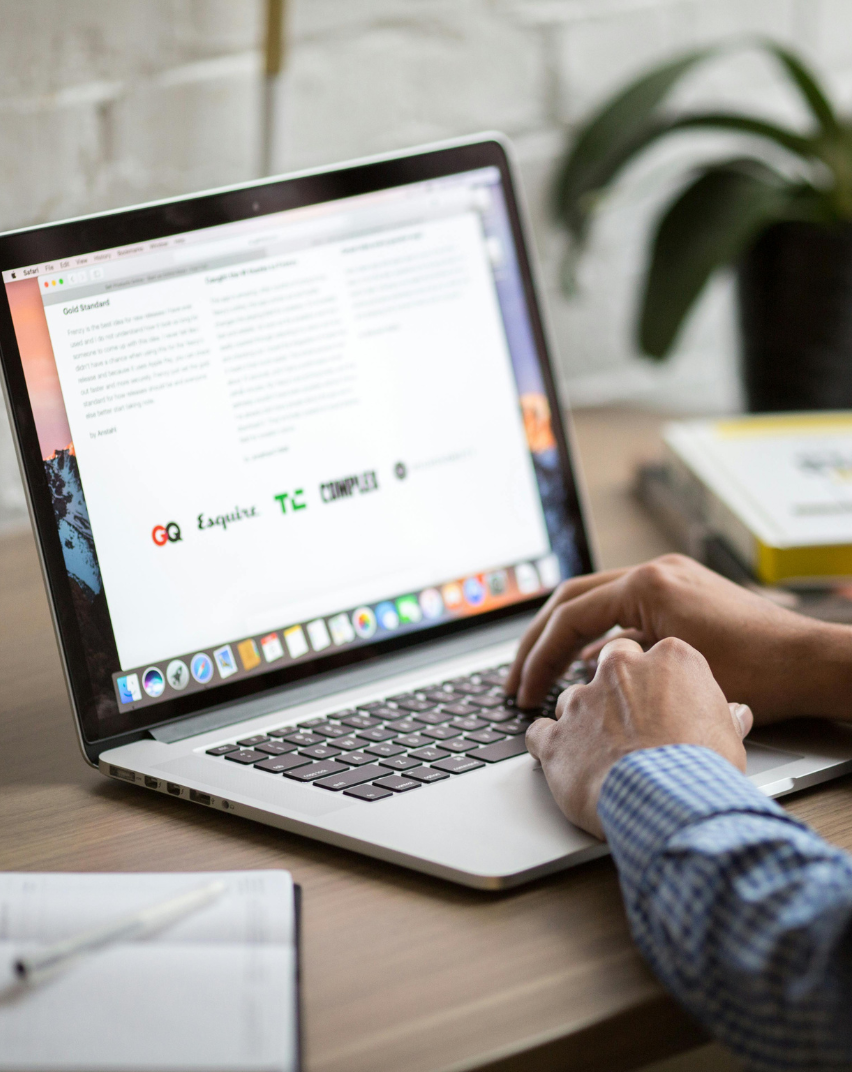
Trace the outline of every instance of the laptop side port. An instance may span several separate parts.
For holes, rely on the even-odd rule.
[[[152,789],[159,789],[160,784],[158,779],[149,776],[145,776],[144,783],[147,788]]]
[[[190,789],[189,792],[189,797],[190,801],[210,806],[214,803],[212,798],[209,794]]]
[[[175,783],[167,782],[166,785],[168,793],[176,796],[180,796],[181,792],[181,786]]]

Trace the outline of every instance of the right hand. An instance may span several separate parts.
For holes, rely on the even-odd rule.
[[[595,653],[599,639],[615,626],[647,648],[668,636],[679,638],[698,650],[705,658],[728,700],[750,705],[757,724],[800,715],[815,715],[852,720],[852,628],[817,621],[784,609],[766,599],[727,580],[683,555],[667,555],[636,567],[576,577],[561,584],[535,618],[523,638],[506,684],[506,692],[516,697],[519,707],[538,708],[554,683],[574,658]]]

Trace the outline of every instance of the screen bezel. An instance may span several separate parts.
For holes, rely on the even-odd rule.
[[[585,573],[592,569],[590,545],[556,391],[549,353],[508,155],[500,139],[488,138],[387,157],[221,190],[0,235],[0,271],[87,254],[93,251],[152,240],[177,234],[492,166],[499,169],[535,345],[550,408],[561,473],[576,526],[577,548]],[[508,617],[527,615],[543,603],[547,596],[536,596],[512,605],[328,655],[322,658],[177,698],[147,709],[153,717],[142,725],[136,711],[106,721],[98,715],[56,523],[5,287],[0,304],[0,350],[7,400],[40,549],[44,574],[76,719],[84,746],[113,746],[153,728],[357,664],[380,659],[400,650],[477,628]]]

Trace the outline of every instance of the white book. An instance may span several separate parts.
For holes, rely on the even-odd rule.
[[[744,562],[765,582],[852,576],[852,412],[754,415],[715,421],[686,421],[668,425],[664,433],[670,477],[686,506],[712,530],[725,537]]]
[[[295,1072],[299,1069],[298,974],[298,924],[291,876],[285,871],[244,871],[240,872],[129,874],[0,873],[0,1071],[71,1070],[78,1072]],[[48,980],[32,986],[18,982],[13,965],[18,957],[216,881],[226,884],[218,899],[145,939],[114,944],[78,958]]]

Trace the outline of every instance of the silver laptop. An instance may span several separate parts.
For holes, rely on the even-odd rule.
[[[566,823],[523,744],[528,717],[505,700],[502,679],[529,618],[560,580],[593,568],[571,454],[556,394],[507,147],[499,137],[486,136],[16,232],[0,236],[0,341],[7,398],[83,753],[105,775],[200,806],[242,816],[469,885],[503,888],[603,854],[606,847]],[[784,793],[851,768],[852,746],[843,729],[789,726],[765,735],[750,753],[754,779],[769,793]]]

